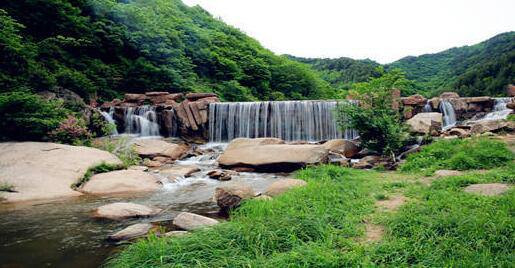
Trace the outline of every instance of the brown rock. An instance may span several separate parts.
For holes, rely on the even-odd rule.
[[[494,132],[494,131],[502,129],[508,126],[509,124],[507,121],[503,120],[485,120],[481,121],[478,121],[473,124],[471,128],[471,134],[480,134],[486,132]]]
[[[112,194],[117,193],[140,192],[154,191],[159,189],[161,187],[158,181],[151,175],[145,172],[138,170],[120,170],[110,172],[97,174],[95,175],[81,187],[80,191],[84,193],[93,194]]]
[[[418,94],[407,97],[401,98],[403,105],[416,106],[423,106],[427,103],[427,99],[421,95]]]
[[[399,89],[393,89],[391,95],[392,93],[392,109],[397,110],[398,110],[400,105],[399,106],[401,99],[401,93]]]
[[[173,160],[167,157],[159,156],[152,158],[152,161],[156,161],[164,164],[167,163],[172,163],[173,161]]]
[[[213,219],[203,216],[187,212],[182,212],[173,220],[173,224],[182,229],[188,231],[204,228],[208,227],[213,226],[219,223],[217,220]]]
[[[454,92],[445,92],[440,95],[441,100],[442,99],[457,98],[461,97],[456,93]]]
[[[232,179],[232,175],[233,175],[237,172],[232,171],[220,170],[213,170],[207,173],[207,174],[210,178],[215,179],[222,181],[227,181]]]
[[[190,103],[187,99],[180,104],[183,108],[186,114],[189,125],[189,126],[193,131],[197,131],[198,130],[198,126],[195,120],[192,112],[190,108]]]
[[[194,173],[200,171],[200,170],[197,166],[191,165],[178,165],[173,167],[160,170],[160,173],[165,176],[170,177],[189,177]]]
[[[372,168],[382,160],[380,156],[372,155],[368,155],[370,156],[366,156],[361,159],[356,163],[353,164],[352,167],[358,169],[368,169]]]
[[[223,211],[228,211],[237,207],[241,204],[241,201],[252,198],[256,195],[254,191],[249,185],[238,183],[240,184],[234,184],[216,188],[214,194],[213,199],[221,209]]]
[[[135,103],[143,103],[146,99],[146,98],[145,94],[132,94],[128,93],[124,95],[124,102]]]
[[[162,140],[156,139],[143,139],[141,140],[137,140],[134,144],[134,148],[137,153],[142,157],[149,157],[151,158],[159,156],[167,157],[173,160],[181,159],[189,150],[189,146],[182,144],[175,144],[167,142]]]
[[[418,113],[412,118],[405,122],[409,125],[412,132],[424,134],[431,134],[432,130],[440,131],[442,127],[443,119],[441,113],[436,113],[430,112],[432,113]]]
[[[276,181],[269,186],[265,192],[265,195],[272,197],[278,196],[279,195],[291,189],[304,186],[308,184],[305,181],[297,179],[281,179],[277,181]]]
[[[187,94],[186,95],[186,99],[187,99],[191,101],[197,101],[195,100],[211,97],[216,97],[218,96],[214,93],[189,93]]]
[[[128,218],[141,217],[146,217],[153,216],[163,211],[160,209],[132,203],[119,202],[115,203],[104,205],[96,209],[93,213],[93,218],[102,218],[114,220],[119,220]]]
[[[152,230],[153,226],[152,224],[146,223],[138,223],[140,224],[136,224],[128,226],[128,227],[113,234],[108,236],[108,240],[111,241],[119,241],[132,240],[138,238],[145,237]]]
[[[447,132],[450,135],[455,135],[461,138],[462,138],[470,136],[470,132],[465,129],[459,128],[453,128]]]
[[[348,140],[338,139],[333,139],[335,140],[330,140],[323,144],[322,146],[323,146],[331,152],[337,153],[342,155],[346,157],[347,158],[351,158],[359,153],[360,149],[354,142]]]
[[[435,110],[439,109],[440,102],[440,98],[436,97],[432,98],[429,101],[433,110]]]
[[[193,115],[193,117],[197,125],[202,125],[202,118],[200,114],[199,110],[196,104],[197,103],[189,103],[189,107]]]
[[[169,92],[146,92],[145,95],[149,97],[164,96],[169,95]]]
[[[142,163],[146,166],[150,168],[155,168],[163,166],[163,163],[158,161],[155,161],[147,159]]]
[[[515,110],[515,102],[511,101],[513,102],[508,103],[506,106],[507,108]]]
[[[254,168],[246,167],[233,167],[232,170],[238,172],[254,172],[255,170]]]
[[[510,97],[515,97],[515,85],[510,84],[510,85],[507,86],[507,96]]]

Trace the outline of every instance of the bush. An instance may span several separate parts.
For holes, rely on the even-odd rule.
[[[49,135],[52,140],[57,142],[71,144],[76,145],[89,144],[92,137],[92,135],[89,131],[85,125],[84,121],[75,117],[71,115],[66,119],[60,123],[58,128],[50,132]]]
[[[420,152],[408,156],[406,163],[401,166],[401,171],[414,172],[421,171],[428,174],[432,174],[435,170],[442,169],[462,170],[481,169],[491,168],[505,165],[511,161],[514,157],[513,153],[507,149],[503,142],[485,138],[476,138],[464,140],[457,139],[449,140],[440,140],[422,148]]]
[[[0,122],[0,139],[7,140],[41,140],[45,139],[48,133],[58,127],[59,123],[65,118],[69,111],[63,108],[61,102],[57,101],[47,101],[36,95],[26,91],[13,91],[15,92],[4,93],[0,94],[0,116],[2,119]]]

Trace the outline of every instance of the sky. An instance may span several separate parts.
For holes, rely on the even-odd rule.
[[[338,0],[182,0],[188,5],[200,5],[214,16],[239,29],[257,40],[265,47],[278,54],[288,54],[305,57],[321,57],[325,58],[350,57],[356,59],[370,58],[381,63],[388,63],[409,55],[415,56],[428,53],[434,53],[453,47],[476,44],[499,33],[515,30],[515,0]]]

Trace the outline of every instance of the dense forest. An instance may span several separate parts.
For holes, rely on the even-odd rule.
[[[28,90],[35,93],[60,88],[70,89],[87,100],[96,99],[105,100],[120,96],[124,92],[162,91],[179,92],[193,91],[216,92],[225,100],[252,100],[309,99],[328,98],[334,96],[331,87],[306,65],[276,55],[262,47],[258,42],[212,16],[200,7],[188,7],[179,0],[127,1],[103,0],[23,0],[19,1],[1,1],[0,8],[0,91]]]
[[[437,95],[443,91],[453,90],[464,96],[478,96],[482,95],[503,96],[506,85],[515,83],[515,32],[507,32],[475,45],[449,49],[435,54],[427,54],[416,57],[412,56],[406,57],[392,63],[383,66],[386,71],[390,71],[394,69],[400,69],[406,74],[407,78],[415,81],[419,92],[427,96]],[[337,88],[348,89],[353,82],[362,82],[370,77],[376,77],[378,73],[377,68],[380,64],[370,60],[354,60],[349,58],[329,59],[308,59],[289,56],[291,58],[312,65],[314,69],[321,73],[321,77]]]

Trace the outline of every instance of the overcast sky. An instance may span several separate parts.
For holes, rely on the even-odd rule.
[[[357,59],[369,58],[382,63],[388,63],[408,55],[417,55],[437,52],[452,47],[475,44],[502,32],[515,30],[515,0],[331,0],[182,0],[189,5],[198,4],[215,16],[220,18],[227,23],[238,28],[259,41],[267,48],[279,54],[289,54],[306,57],[349,57]]]

